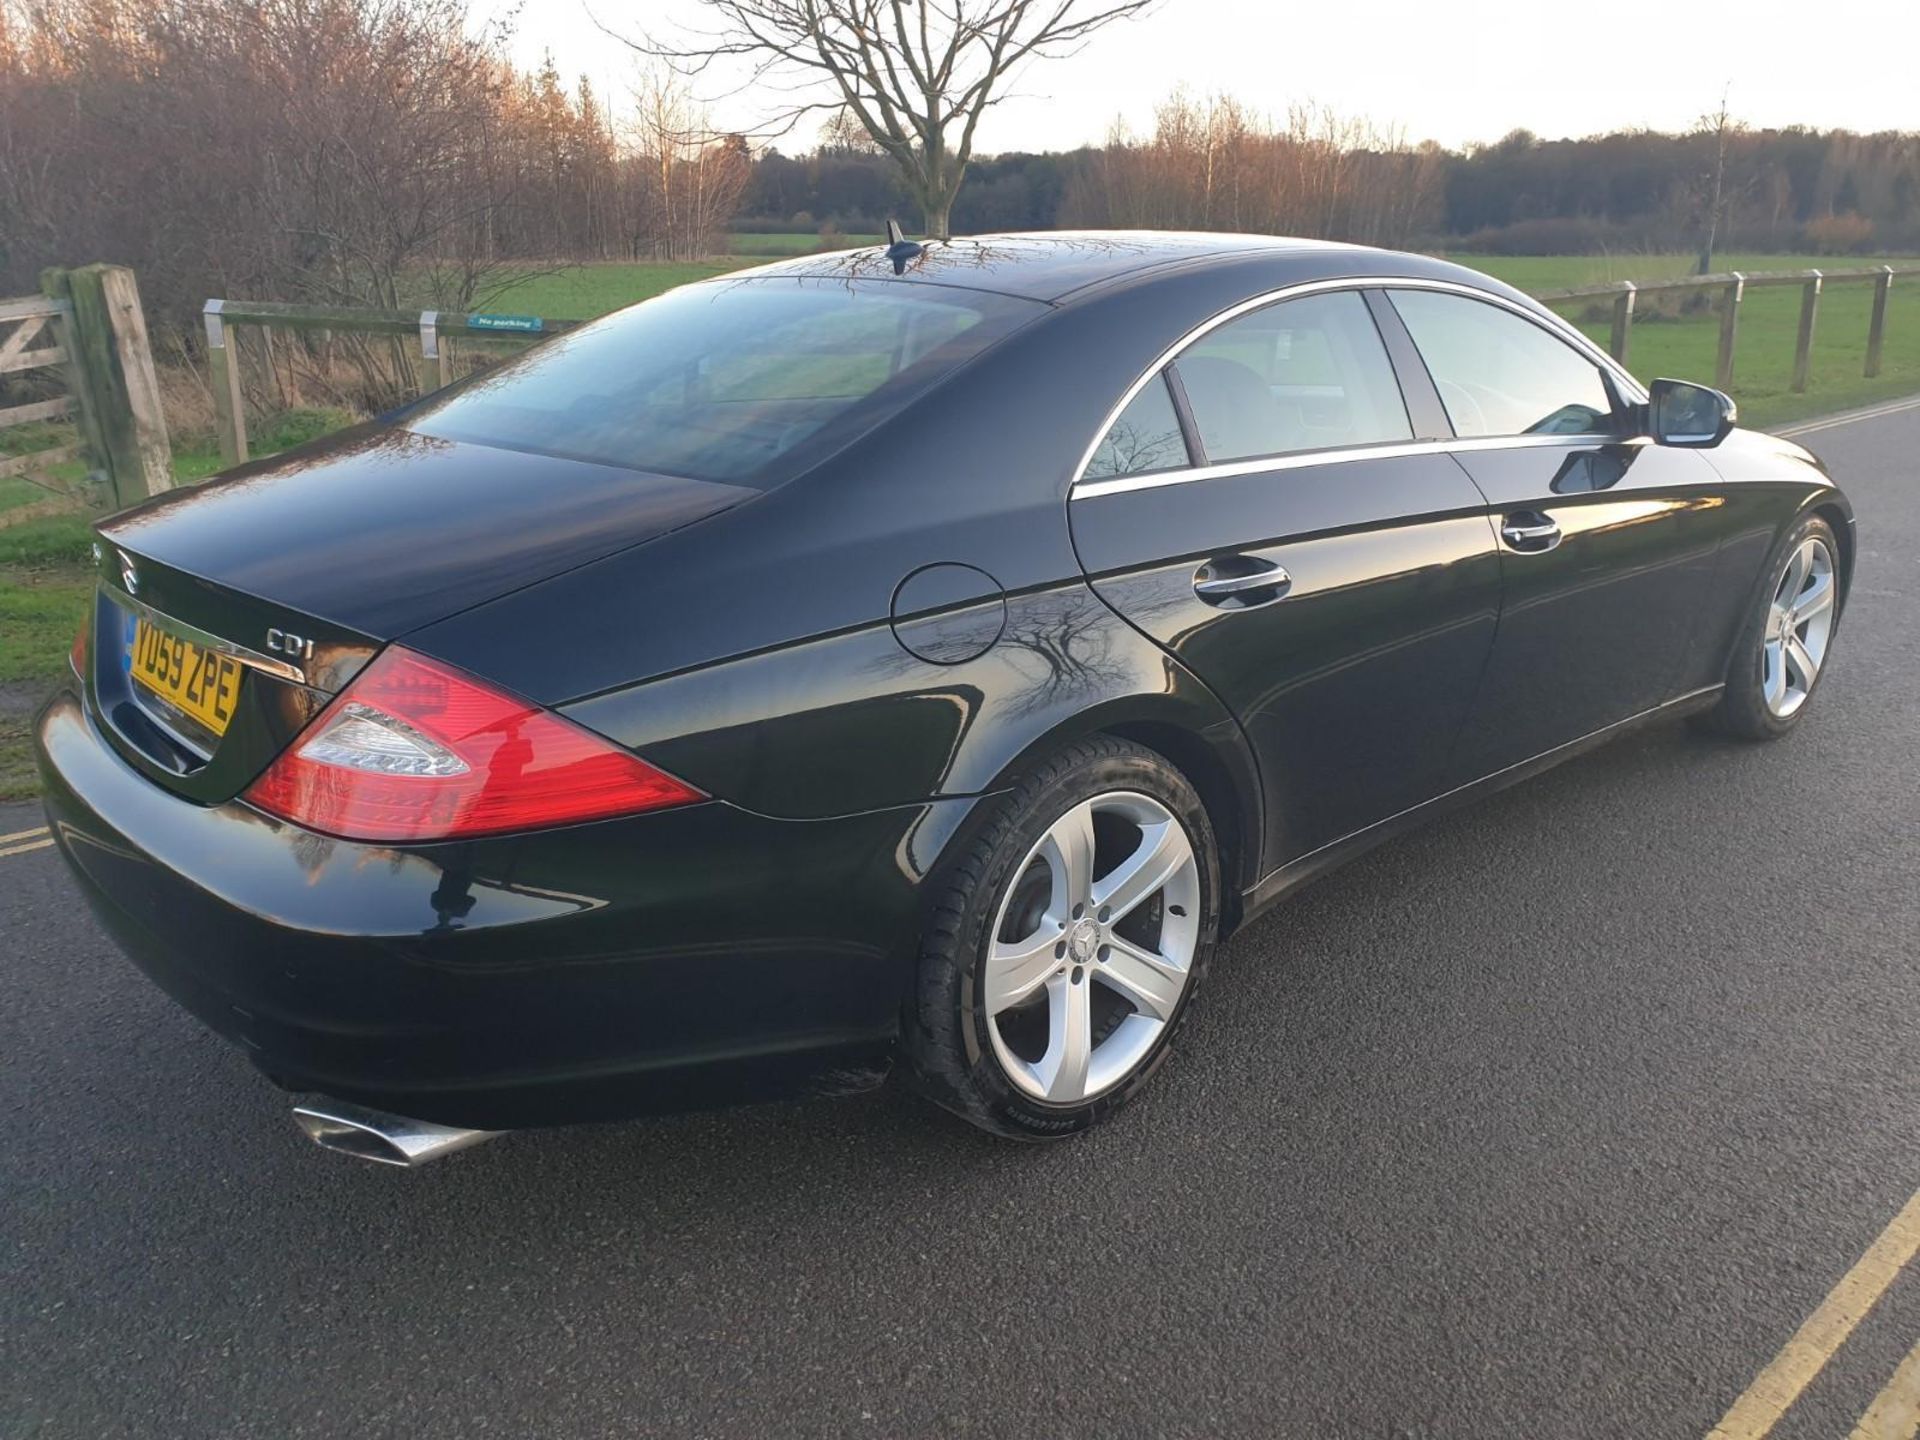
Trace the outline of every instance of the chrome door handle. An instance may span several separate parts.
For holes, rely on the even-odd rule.
[[[1510,547],[1530,553],[1537,553],[1554,548],[1563,536],[1558,524],[1544,517],[1535,515],[1508,516],[1501,528],[1501,534]]]
[[[1265,568],[1241,574],[1215,576],[1210,573],[1211,567],[1203,567],[1193,582],[1194,593],[1204,600],[1215,601],[1267,590],[1276,592],[1271,598],[1277,598],[1291,586],[1291,577],[1283,567],[1259,561]]]

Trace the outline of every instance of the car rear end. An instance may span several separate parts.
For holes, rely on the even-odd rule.
[[[789,479],[906,404],[1035,308],[963,294],[853,304],[846,285],[739,286],[639,308],[660,318],[590,327],[403,417],[154,501],[97,526],[97,590],[69,680],[37,722],[45,805],[59,844],[101,922],[143,970],[280,1083],[450,1126],[492,1129],[605,1118],[780,1094],[825,1076],[836,1087],[880,1074],[896,1025],[918,901],[910,840],[966,813],[965,798],[804,820],[759,815],[566,717],[563,694],[523,695],[505,683],[408,644],[442,622],[637,546],[698,543],[702,524]],[[499,655],[588,651],[606,626],[631,620],[612,597],[559,627],[498,625]],[[774,364],[759,363],[769,333],[793,336]]]
[[[450,1125],[492,1129],[602,1118],[753,1098],[876,1067],[894,1026],[894,978],[885,956],[913,901],[890,859],[916,815],[890,811],[825,827],[762,818],[700,793],[567,720],[390,644],[372,654],[337,635],[331,663],[355,676],[334,692],[231,640],[248,605],[107,546],[91,624],[76,645],[74,676],[40,715],[38,734],[46,813],[89,904],[126,953],[168,992],[280,1083]],[[873,906],[827,923],[819,896],[852,890]],[[152,603],[115,583],[125,568]]]

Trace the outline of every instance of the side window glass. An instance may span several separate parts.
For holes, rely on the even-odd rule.
[[[1452,294],[1417,290],[1394,290],[1390,296],[1426,364],[1457,436],[1503,436],[1533,434],[1611,434],[1615,428],[1612,397],[1599,367],[1540,326],[1492,304]]]
[[[1191,463],[1164,374],[1155,375],[1117,417],[1094,452],[1083,474],[1088,479],[1116,477],[1184,467]]]
[[[1210,332],[1179,357],[1174,366],[1189,401],[1206,459],[1209,463],[1412,439],[1412,429],[1391,363],[1364,299],[1357,291],[1337,291],[1281,302],[1246,314]]]

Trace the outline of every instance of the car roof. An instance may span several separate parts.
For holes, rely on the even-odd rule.
[[[923,249],[898,268],[883,245],[797,258],[717,278],[803,277],[854,280],[894,278],[994,292],[1058,304],[1079,292],[1158,271],[1228,258],[1258,255],[1324,257],[1324,273],[1333,276],[1351,268],[1358,257],[1384,257],[1388,252],[1328,241],[1232,233],[1136,231],[1057,231],[985,235],[922,243]]]

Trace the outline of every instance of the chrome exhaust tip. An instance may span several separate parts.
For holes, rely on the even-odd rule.
[[[294,1106],[293,1117],[304,1133],[321,1148],[375,1163],[415,1168],[448,1154],[494,1138],[500,1131],[460,1129],[400,1116],[344,1102],[320,1099]]]

